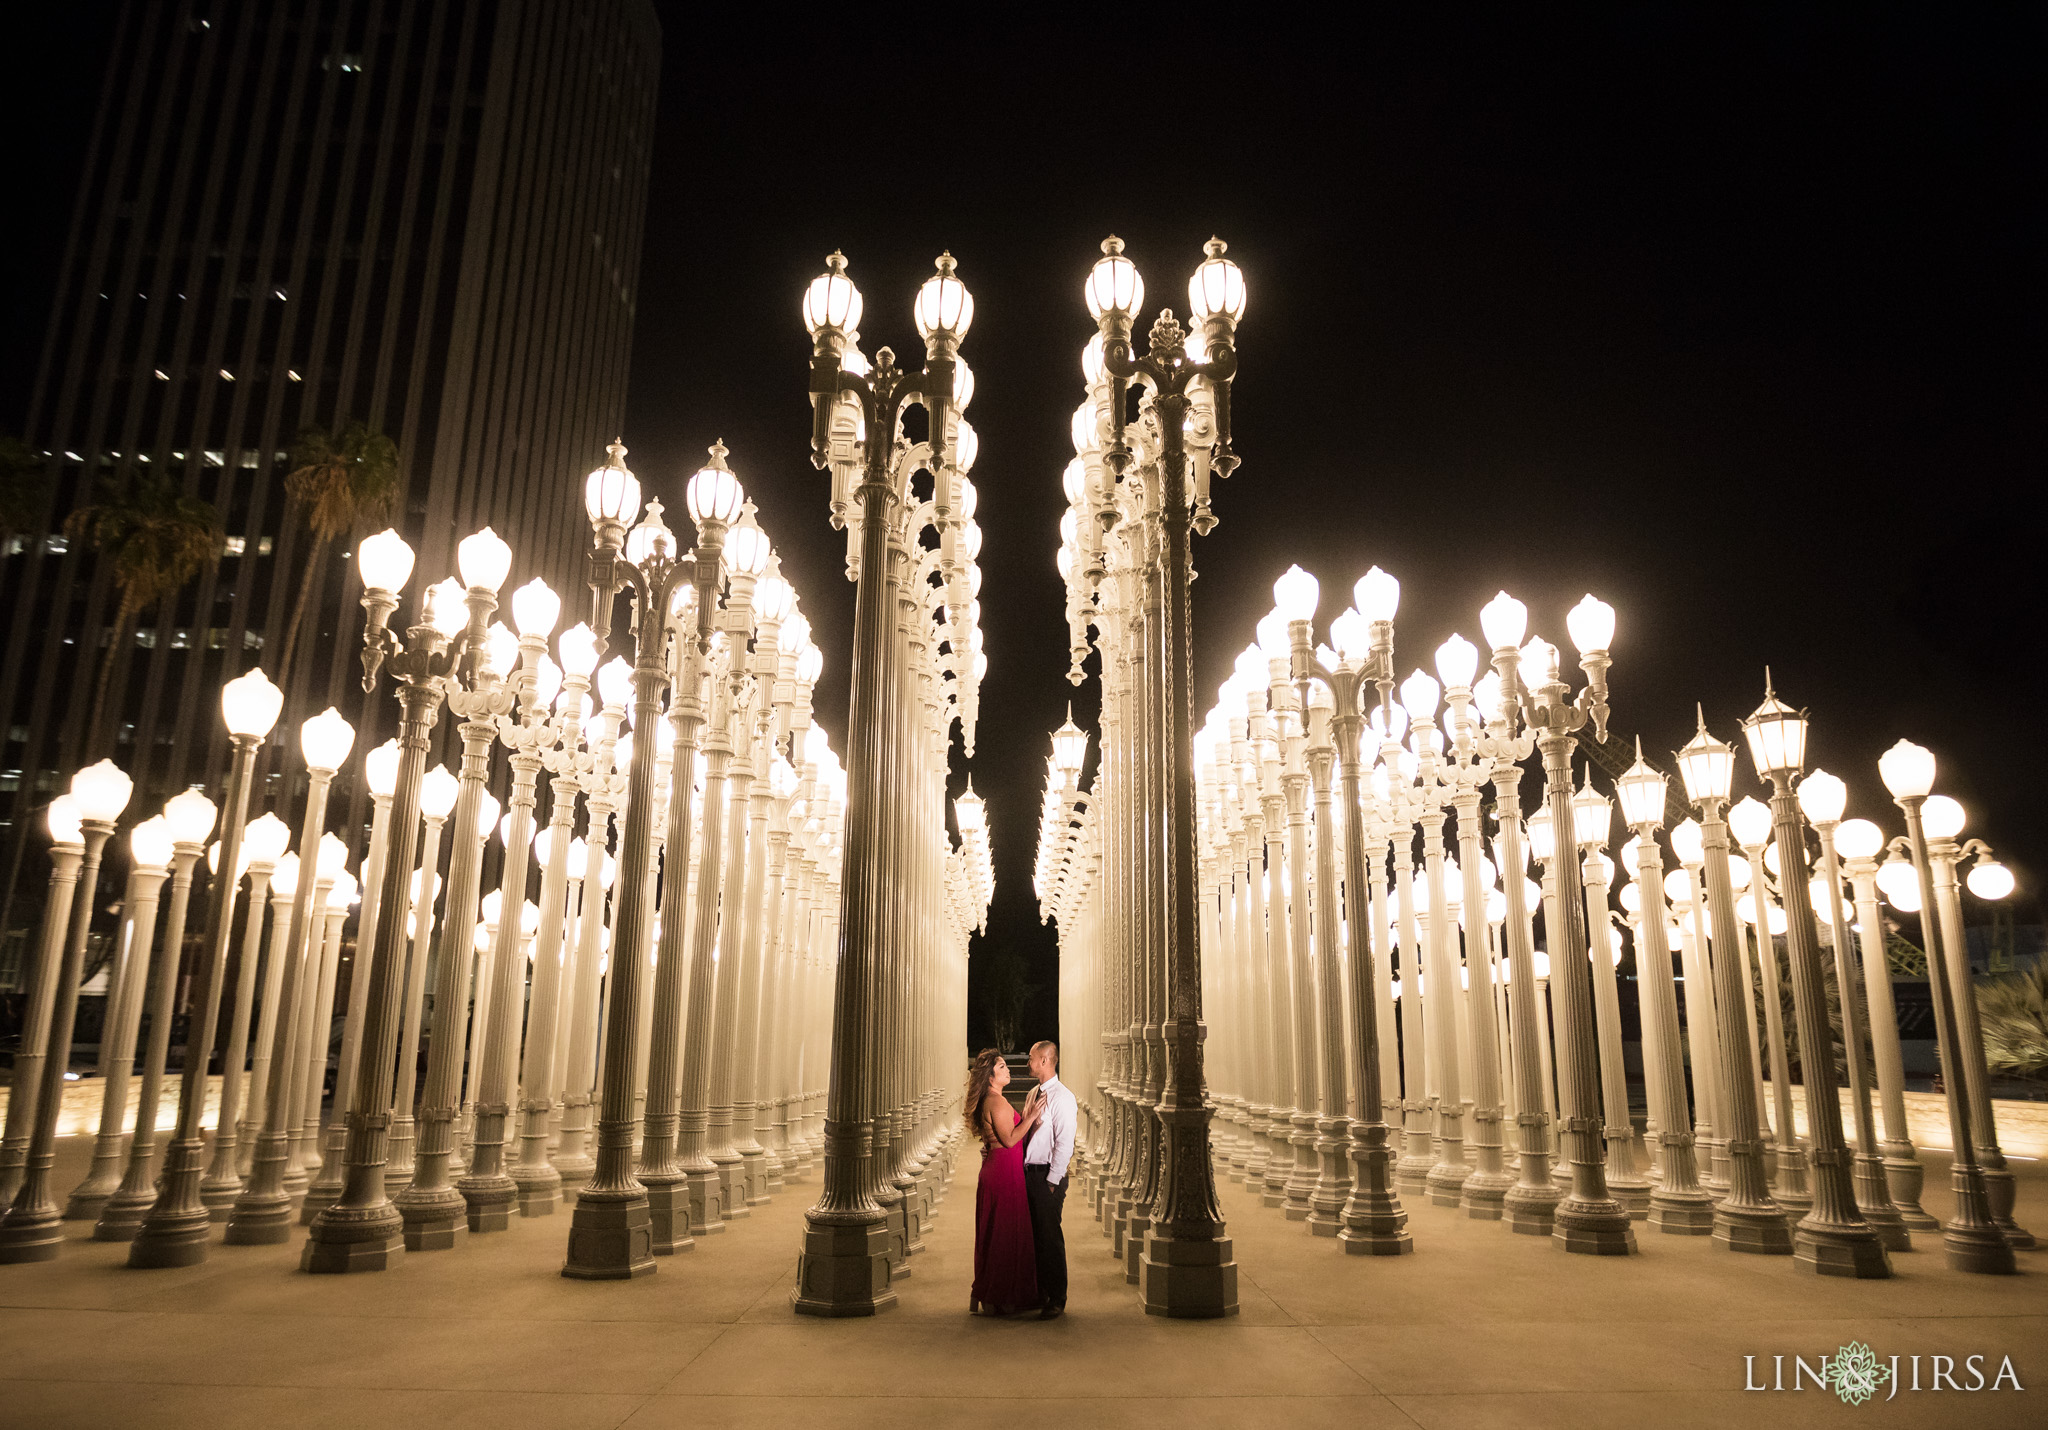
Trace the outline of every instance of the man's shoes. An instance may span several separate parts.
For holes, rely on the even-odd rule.
[[[1064,1306],[1047,1303],[1042,1307],[1038,1319],[1045,1320],[1056,1319],[1064,1314]]]

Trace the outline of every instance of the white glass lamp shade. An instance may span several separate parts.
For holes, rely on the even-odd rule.
[[[768,567],[772,554],[772,548],[766,533],[748,516],[730,529],[725,548],[725,558],[731,571],[736,575],[757,579]]]
[[[1384,705],[1375,705],[1368,718],[1375,737],[1383,743],[1390,741],[1398,742],[1405,736],[1409,720],[1407,709],[1400,701],[1391,701]]]
[[[1533,857],[1540,861],[1549,861],[1555,855],[1555,843],[1553,823],[1548,808],[1544,807],[1533,812],[1525,822],[1526,832]]]
[[[821,674],[823,661],[822,652],[815,644],[806,644],[797,658],[796,673],[798,681],[806,685],[814,685]]]
[[[1101,449],[1096,409],[1093,401],[1084,401],[1074,409],[1070,425],[1070,435],[1077,455],[1083,455]]]
[[[289,847],[291,834],[288,826],[273,813],[267,813],[248,823],[244,831],[242,848],[252,862],[276,865]]]
[[[1803,768],[1807,723],[1805,713],[1793,710],[1768,692],[1764,701],[1743,725],[1754,764],[1759,772],[1765,776],[1795,774]]]
[[[359,545],[357,554],[358,576],[367,590],[380,591],[394,595],[404,588],[414,568],[415,552],[394,529],[388,529],[365,538]]]
[[[1690,877],[1684,869],[1675,869],[1666,873],[1664,880],[1664,893],[1667,901],[1676,908],[1686,908],[1691,905],[1693,893]]]
[[[758,582],[753,595],[754,608],[759,619],[779,626],[792,612],[795,600],[794,588],[780,576],[767,576]]]
[[[1401,701],[1415,720],[1428,720],[1433,718],[1437,710],[1440,692],[1437,681],[1422,670],[1417,669],[1401,684]]]
[[[1731,853],[1725,860],[1731,889],[1740,890],[1748,887],[1751,880],[1751,869],[1745,857]],[[1767,850],[1766,857],[1768,862],[1769,851]]]
[[[534,692],[538,704],[543,707],[551,706],[562,685],[563,677],[562,668],[551,658],[542,653],[534,670]]]
[[[260,669],[253,669],[222,686],[222,706],[224,721],[231,734],[247,737],[267,737],[281,712],[283,693]]]
[[[1526,629],[1528,608],[1521,602],[1502,590],[1481,609],[1482,633],[1488,644],[1495,651],[1520,648]]]
[[[939,335],[949,336],[957,341],[965,336],[972,324],[974,313],[973,299],[963,283],[955,276],[950,256],[939,259],[939,271],[925,281],[918,292],[913,309],[914,321],[921,336],[928,341]]]
[[[963,417],[957,423],[955,435],[954,467],[962,473],[972,470],[978,457],[979,442],[977,430]]]
[[[796,792],[800,783],[800,778],[792,765],[778,754],[770,767],[770,792],[777,799],[790,799]]]
[[[1392,622],[1398,610],[1401,590],[1399,580],[1375,565],[1354,584],[1354,599],[1358,610],[1369,622]]]
[[[1642,897],[1640,884],[1631,883],[1623,886],[1618,892],[1617,898],[1624,911],[1632,915],[1640,914]]]
[[[744,497],[744,492],[738,479],[724,463],[722,443],[712,448],[712,461],[693,475],[686,488],[686,505],[692,520],[700,529],[707,523],[729,524],[737,519]]]
[[[802,315],[807,328],[814,337],[825,329],[850,333],[858,329],[863,309],[863,301],[857,288],[846,275],[844,258],[835,252],[828,261],[828,271],[812,280],[806,289],[802,303]]]
[[[483,832],[486,839],[498,823],[501,806],[496,797],[486,790],[480,794],[477,819],[478,827]]]
[[[598,670],[597,683],[604,706],[623,708],[631,702],[633,692],[632,669],[621,657],[615,657]]]
[[[1086,462],[1078,456],[1069,461],[1062,474],[1062,486],[1063,494],[1070,507],[1079,507],[1086,494]]]
[[[639,515],[642,496],[640,482],[615,454],[612,461],[590,473],[585,482],[585,501],[586,513],[593,526],[602,524],[631,525]]]
[[[348,847],[338,836],[331,832],[323,833],[317,849],[317,874],[319,878],[331,880],[344,869],[348,856]]]
[[[133,826],[129,833],[130,851],[136,865],[160,870],[168,867],[174,852],[172,833],[167,820],[160,814]]]
[[[1489,723],[1502,719],[1502,682],[1497,672],[1490,670],[1481,677],[1473,688],[1474,704],[1480,716]]]
[[[1966,884],[1971,894],[1988,901],[2003,900],[2014,892],[2016,881],[2010,869],[1993,859],[1981,856],[1966,875]]]
[[[1770,841],[1773,823],[1769,807],[1752,797],[1746,797],[1728,809],[1726,818],[1729,829],[1737,844],[1745,849],[1763,846]]]
[[[1551,971],[1551,961],[1547,950],[1534,950],[1533,963],[1535,976],[1540,980],[1549,979]]]
[[[1676,754],[1689,799],[1695,802],[1711,799],[1726,799],[1732,787],[1734,755],[1732,748],[1713,738],[1702,724],[1691,741]]]
[[[1896,853],[1878,868],[1875,882],[1889,903],[1904,912],[1919,912],[1920,896],[1917,874],[1912,864]]]
[[[1929,839],[1952,839],[1961,833],[1966,823],[1966,815],[1963,805],[1947,795],[1933,795],[1927,798],[1922,808],[1923,833]]]
[[[552,634],[560,616],[561,599],[543,579],[537,577],[513,592],[512,603],[515,624],[521,636],[546,638]]]
[[[354,727],[333,706],[303,723],[301,730],[301,748],[309,768],[331,773],[339,770],[346,761],[354,740]]]
[[[1612,803],[1589,787],[1580,790],[1572,799],[1574,833],[1579,846],[1605,845],[1611,831]]]
[[[1278,609],[1269,612],[1256,623],[1255,637],[1262,654],[1269,664],[1276,662],[1284,663],[1288,660],[1290,648],[1286,618]]]
[[[557,646],[560,663],[567,674],[587,679],[596,668],[600,655],[596,637],[587,624],[580,622],[561,634],[557,641]]]
[[[1638,752],[1638,759],[1616,782],[1616,793],[1622,808],[1624,823],[1633,829],[1645,826],[1658,827],[1662,822],[1667,792],[1667,777],[1647,764]]]
[[[1555,683],[1559,677],[1559,654],[1556,647],[1539,636],[1531,636],[1521,650],[1521,662],[1528,680],[1533,684],[1539,686]]]
[[[1099,322],[1106,314],[1113,312],[1128,316],[1134,315],[1142,306],[1144,299],[1143,281],[1133,262],[1122,254],[1121,244],[1117,243],[1093,267],[1084,285],[1084,296],[1092,316]]]
[[[571,878],[580,880],[585,877],[588,858],[588,841],[580,837],[570,839],[567,847],[568,869]]]
[[[782,649],[786,651],[800,651],[809,643],[812,629],[809,619],[795,606],[795,600],[793,595],[791,610],[784,616],[781,637]]]
[[[1353,607],[1348,607],[1331,621],[1330,630],[1331,642],[1340,658],[1347,663],[1357,662],[1370,652],[1370,623]]]
[[[1845,781],[1823,770],[1816,769],[1801,781],[1797,790],[1797,797],[1801,810],[1814,826],[1822,827],[1839,823],[1845,810],[1847,793]]]
[[[1212,239],[1207,246],[1208,257],[1196,269],[1189,282],[1189,300],[1191,312],[1198,321],[1207,322],[1211,317],[1222,316],[1234,322],[1241,319],[1247,301],[1243,275],[1238,266],[1223,256],[1226,247],[1221,240]]]
[[[1105,369],[1104,343],[1101,334],[1097,332],[1084,346],[1082,357],[1082,366],[1085,384],[1091,388],[1102,379]]]
[[[1241,689],[1248,696],[1254,692],[1263,692],[1268,682],[1268,665],[1264,655],[1257,644],[1251,644],[1239,653],[1234,663],[1233,674]]]
[[[444,767],[437,765],[426,772],[421,785],[421,807],[423,815],[430,819],[445,820],[452,811],[460,790],[460,781]]]
[[[276,859],[270,880],[270,894],[273,899],[290,900],[296,893],[300,872],[300,859],[296,853],[286,853]]]
[[[1276,607],[1286,622],[1313,620],[1319,601],[1319,583],[1316,577],[1296,565],[1292,565],[1275,583],[1273,588]]]
[[[1454,634],[1438,647],[1435,661],[1438,675],[1446,687],[1453,689],[1470,689],[1478,666],[1478,649],[1460,635]]]
[[[1070,712],[1067,720],[1052,736],[1056,766],[1064,772],[1077,775],[1085,762],[1088,740],[1087,732],[1073,723]]]
[[[104,759],[77,772],[70,781],[70,793],[76,802],[80,817],[85,820],[114,823],[125,809],[132,794],[133,784],[129,776],[110,761]]]
[[[355,905],[360,899],[360,886],[354,875],[343,869],[336,873],[333,880],[328,901],[328,912],[334,913]]]
[[[458,582],[451,578],[431,586],[426,595],[426,619],[428,624],[444,638],[452,639],[463,631],[469,623],[469,613],[464,599],[465,593]]]
[[[493,889],[481,898],[479,908],[479,914],[483,924],[494,927],[499,923],[502,909],[503,894],[501,889]]]
[[[517,667],[519,653],[518,636],[501,622],[494,621],[486,631],[485,660],[490,670],[501,676],[508,675]]]
[[[388,798],[394,795],[401,751],[397,741],[394,737],[366,753],[364,765],[365,779],[370,793],[375,797]]]
[[[1850,819],[1841,823],[1834,833],[1837,854],[1843,859],[1863,859],[1873,857],[1883,847],[1884,837],[1879,827],[1870,821],[1862,819]]]
[[[508,577],[512,554],[510,547],[488,526],[458,543],[457,564],[464,585],[470,589],[497,592]]]
[[[1609,604],[1589,594],[1567,614],[1567,631],[1575,649],[1582,655],[1608,651],[1611,647],[1615,624],[1615,612]]]
[[[46,823],[53,843],[63,845],[78,845],[82,843],[81,815],[77,800],[68,793],[53,799],[46,812]]]
[[[165,805],[164,814],[173,839],[181,845],[202,845],[211,834],[218,817],[218,809],[212,800],[198,790],[187,790],[171,798]]]
[[[956,356],[954,360],[954,385],[953,400],[957,409],[964,410],[970,405],[975,391],[975,380],[973,372],[965,359]]]
[[[1702,864],[1704,860],[1703,832],[1697,820],[1689,817],[1673,827],[1670,836],[1670,842],[1674,855],[1683,866],[1694,866]]]
[[[829,737],[823,726],[813,725],[805,732],[803,747],[803,757],[806,762],[822,768],[830,755]]]

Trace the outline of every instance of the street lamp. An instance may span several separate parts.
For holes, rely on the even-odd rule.
[[[1774,697],[1767,678],[1765,701],[1743,724],[1753,762],[1771,785],[1771,809],[1781,861],[1781,898],[1787,921],[1787,940],[1803,1073],[1813,1175],[1813,1204],[1794,1230],[1795,1262],[1818,1273],[1870,1279],[1890,1276],[1889,1257],[1879,1233],[1860,1214],[1854,1197],[1849,1155],[1843,1140],[1817,926],[1804,873],[1804,831],[1793,783],[1803,772],[1808,718]],[[1781,1145],[1794,1145],[1789,1117],[1781,1133]],[[1769,938],[1768,927],[1759,923],[1759,944]],[[1765,892],[1756,880],[1759,906]]]
[[[51,871],[45,897],[42,933],[24,1014],[21,1046],[15,1058],[4,1136],[0,1143],[0,1203],[11,1205],[21,1185],[36,1117],[60,964],[66,945],[84,846],[81,819],[75,799],[67,793],[52,801],[45,814],[51,841]]]

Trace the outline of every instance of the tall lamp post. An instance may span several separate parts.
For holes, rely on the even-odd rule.
[[[1804,827],[1793,783],[1803,773],[1808,717],[1777,700],[1767,682],[1765,701],[1743,724],[1753,762],[1772,787],[1770,805],[1782,869],[1781,897],[1787,921],[1787,941],[1803,1073],[1813,1179],[1812,1206],[1794,1230],[1795,1262],[1820,1274],[1872,1279],[1892,1274],[1883,1240],[1858,1210],[1853,1192],[1849,1151],[1844,1145],[1817,925],[1804,872]],[[1790,1123],[1780,1133],[1786,1144],[1792,1140]],[[1759,939],[1768,938],[1768,928],[1759,920]]]
[[[51,841],[51,871],[45,897],[42,934],[24,1013],[20,1047],[15,1057],[4,1135],[0,1142],[0,1203],[11,1205],[22,1183],[34,1126],[60,965],[67,940],[84,848],[81,821],[74,798],[67,793],[52,801],[45,814]]]

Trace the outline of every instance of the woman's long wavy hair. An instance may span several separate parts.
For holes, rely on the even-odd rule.
[[[963,1118],[986,1145],[992,1139],[982,1114],[982,1108],[989,1093],[994,1069],[1003,1059],[996,1048],[986,1048],[977,1053],[971,1065],[963,1106]]]

